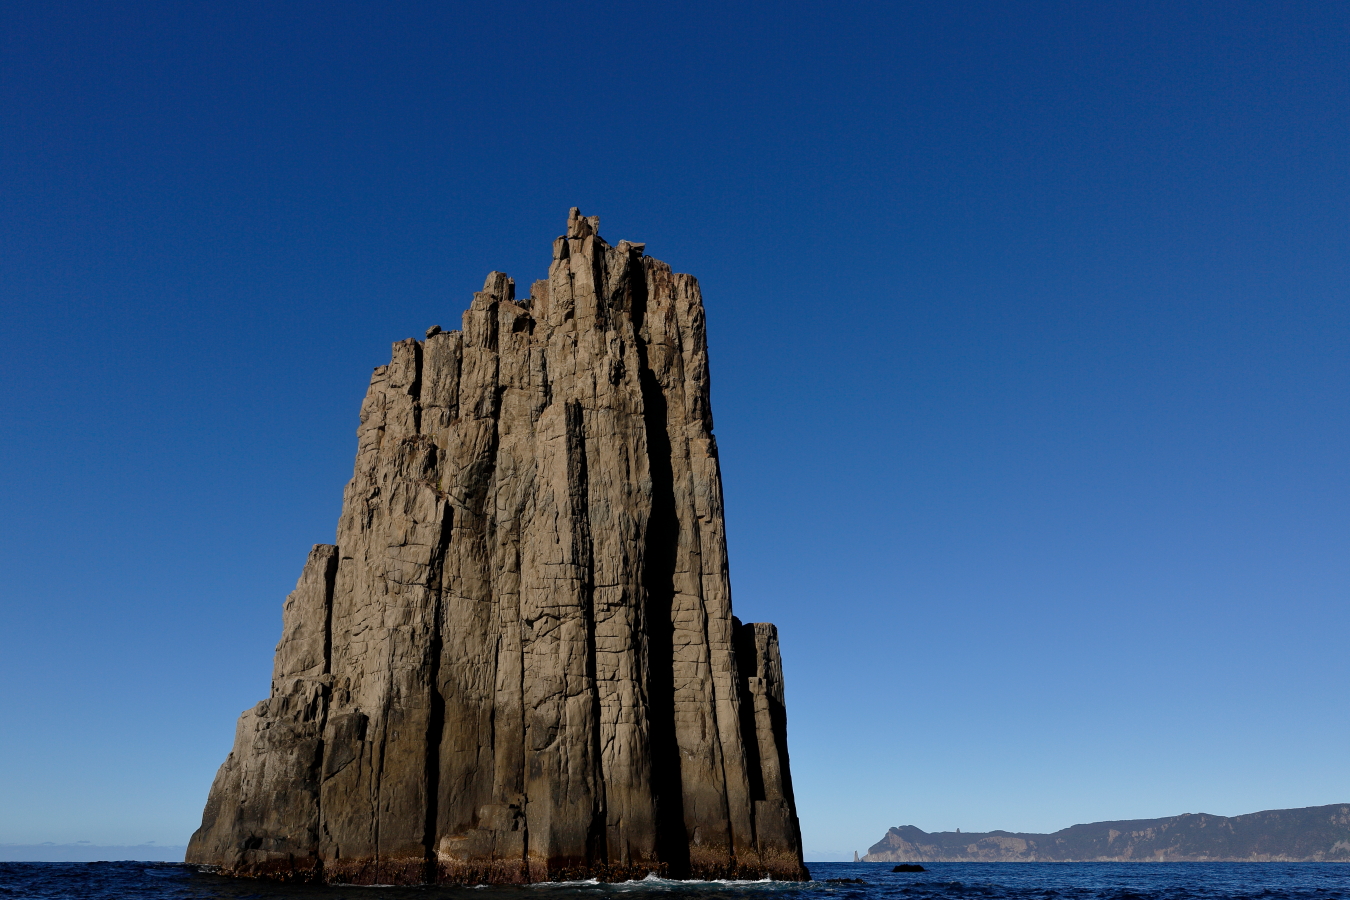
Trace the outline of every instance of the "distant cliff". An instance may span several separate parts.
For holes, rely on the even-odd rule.
[[[1185,814],[1166,818],[1078,824],[1051,834],[1013,833],[999,830],[987,833],[944,832],[929,834],[913,826],[892,827],[882,839],[870,848],[864,862],[1019,861],[1350,861],[1350,805],[1335,804],[1326,806],[1258,812],[1232,817],[1203,814]]]

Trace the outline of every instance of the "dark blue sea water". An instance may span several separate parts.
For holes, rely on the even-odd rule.
[[[506,887],[332,887],[276,884],[222,878],[183,864],[107,862],[103,863],[0,863],[0,898],[104,900],[131,898],[154,900],[408,900],[641,900],[648,897],[663,900],[1140,900],[1350,900],[1350,864],[1318,863],[931,863],[923,873],[892,873],[888,864],[818,863],[809,865],[816,881],[804,884],[761,882],[676,882],[656,880],[618,884],[575,883]],[[831,878],[862,878],[865,884],[830,883]]]

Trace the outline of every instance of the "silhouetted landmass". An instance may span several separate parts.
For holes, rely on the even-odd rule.
[[[1000,831],[985,833],[942,832],[929,834],[913,826],[893,827],[862,859],[866,862],[1045,861],[1350,861],[1350,805],[1336,804],[1326,806],[1264,811],[1232,817],[1198,813],[1155,819],[1114,821],[1075,825],[1051,834],[1015,833]]]

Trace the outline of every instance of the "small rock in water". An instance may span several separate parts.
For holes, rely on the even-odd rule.
[[[926,871],[922,865],[914,864],[900,864],[893,867],[892,872],[922,872]]]
[[[830,879],[825,879],[825,883],[856,884],[866,884],[865,880],[858,878],[832,878]]]

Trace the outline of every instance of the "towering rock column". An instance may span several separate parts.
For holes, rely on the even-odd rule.
[[[579,877],[806,877],[788,766],[784,696],[776,630],[767,624],[741,625],[731,614],[720,474],[712,423],[703,307],[696,280],[644,255],[643,244],[608,245],[598,234],[598,219],[572,210],[546,279],[520,299],[505,274],[491,273],[463,317],[463,329],[395,343],[390,364],[376,369],[361,411],[355,475],[347,487],[335,546],[316,545],[284,610],[271,696],[241,716],[233,750],[219,771],[186,858],[233,873],[345,883],[518,882]]]

